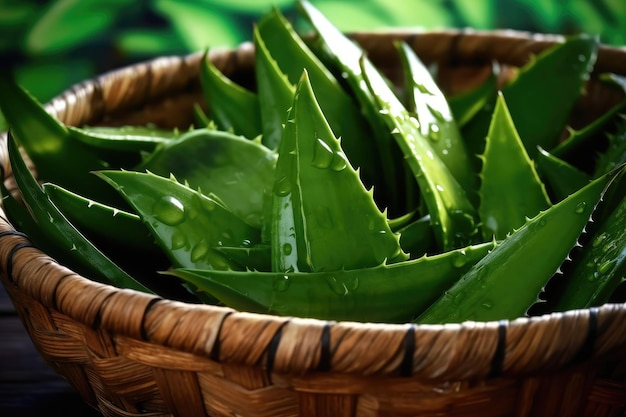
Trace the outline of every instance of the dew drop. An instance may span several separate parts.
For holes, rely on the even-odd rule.
[[[191,251],[190,256],[191,261],[195,263],[199,261],[205,257],[208,253],[209,252],[209,248],[207,244],[203,242],[197,244],[193,247]]]
[[[184,205],[179,200],[172,196],[164,196],[155,203],[153,207],[153,213],[156,219],[163,223],[171,226],[175,226],[183,221],[185,217]]]
[[[467,257],[465,252],[463,251],[464,252],[459,252],[457,256],[453,259],[452,263],[454,267],[459,268],[464,267],[467,263]]]
[[[319,138],[318,138],[314,147],[313,158],[312,165],[316,167],[321,169],[328,168],[331,164],[333,160],[334,156],[334,152],[326,142]]]
[[[577,214],[581,214],[584,213],[587,204],[583,201],[578,203],[575,209],[575,213]]]
[[[389,114],[389,110],[385,108],[381,109],[379,111],[380,114],[385,115]]]
[[[292,252],[292,245],[288,243],[284,243],[286,244],[283,244],[282,249],[283,254],[286,256],[290,255]]]
[[[439,127],[435,124],[431,124],[429,127],[429,138],[434,141],[438,141],[440,138],[440,132]]]
[[[345,154],[342,152],[337,152],[335,153],[334,153],[331,165],[331,169],[337,172],[339,172],[343,170],[347,167],[347,160]]]
[[[283,292],[285,291],[289,288],[290,284],[290,280],[289,277],[285,275],[285,276],[275,278],[273,282],[273,289],[279,292]]]
[[[331,276],[326,279],[326,280],[329,287],[334,293],[340,296],[344,296],[348,294],[348,289],[344,283],[339,281],[335,278],[335,277]]]
[[[243,240],[241,245],[244,247],[250,247],[251,245],[251,241],[249,239],[245,239]]]
[[[443,192],[444,190],[444,189],[441,185],[437,184],[435,187],[438,191]]]
[[[177,230],[172,234],[171,239],[171,250],[175,250],[183,248],[189,243],[185,234],[178,230]]]
[[[274,187],[274,192],[277,196],[281,197],[285,197],[291,193],[291,184],[288,178],[286,177],[282,177],[275,182]]]

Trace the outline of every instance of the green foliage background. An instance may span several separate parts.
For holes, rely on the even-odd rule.
[[[273,7],[279,7],[287,17],[293,16],[295,5],[293,0],[60,0],[49,1],[28,0],[0,0],[0,65],[14,69],[20,83],[45,102],[72,84],[108,70],[160,55],[182,54],[207,48],[230,47],[250,39],[253,23]],[[569,34],[584,32],[598,35],[605,44],[626,45],[626,1],[620,0],[312,0],[313,4],[329,17],[343,31],[382,29],[392,27],[418,27],[423,29],[458,28],[468,27],[478,29],[509,28],[536,32]]]

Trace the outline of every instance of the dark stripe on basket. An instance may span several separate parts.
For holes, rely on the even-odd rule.
[[[322,372],[330,370],[331,361],[330,344],[330,323],[326,323],[323,328],[320,343],[320,359],[317,370]]]
[[[157,303],[164,300],[163,299],[159,297],[157,297],[153,299],[146,305],[146,307],[142,316],[141,325],[141,337],[143,341],[148,341],[148,336],[146,332],[145,325],[145,323],[147,315],[156,303]]]
[[[271,382],[271,374],[274,366],[275,358],[282,336],[282,332],[283,326],[289,321],[286,321],[280,326],[272,338],[268,346],[267,351],[266,370]]]
[[[12,247],[8,255],[7,263],[6,268],[6,273],[9,281],[15,286],[15,282],[13,278],[13,259],[17,251],[23,248],[31,248],[34,246],[29,243],[18,243]]]
[[[489,376],[494,377],[499,376],[502,372],[506,346],[506,337],[508,322],[508,320],[500,320],[498,324],[498,337],[496,349],[493,356]]]
[[[25,233],[13,230],[9,230],[1,232],[0,233],[0,239],[1,237],[10,236],[19,236],[28,239],[28,237]]]
[[[233,311],[228,311],[223,317],[218,329],[216,337],[210,353],[210,359],[216,362],[220,362],[220,352],[221,346],[220,337],[223,325],[227,317],[231,315]]]
[[[407,330],[405,334],[403,345],[404,351],[404,355],[399,367],[399,371],[400,375],[404,377],[411,376],[413,372],[413,357],[415,349],[415,326],[411,325]]]
[[[584,362],[593,352],[594,348],[595,340],[597,336],[598,326],[598,307],[593,307],[589,309],[589,314],[587,332],[584,341],[576,355],[573,360],[574,363]]]

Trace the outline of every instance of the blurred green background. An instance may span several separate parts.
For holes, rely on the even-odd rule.
[[[233,46],[250,39],[253,23],[273,7],[279,7],[287,17],[294,16],[295,4],[293,0],[62,0],[48,1],[26,0],[0,0],[0,60],[2,67],[14,68],[19,82],[44,102],[74,83],[111,69],[164,54],[182,54],[211,47]],[[415,27],[430,29],[469,27],[479,29],[508,28],[538,32],[569,34],[584,32],[598,35],[605,44],[626,45],[626,1],[621,0],[310,0],[343,31],[384,29],[390,27]]]

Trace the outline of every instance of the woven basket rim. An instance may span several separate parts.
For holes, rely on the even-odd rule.
[[[11,226],[0,212],[0,261],[4,269],[2,275],[4,285],[35,299],[46,307],[87,325],[106,329],[115,334],[218,360],[263,366],[279,373],[298,373],[324,371],[370,375],[410,375],[429,380],[474,379],[497,375],[514,375],[559,368],[604,357],[626,346],[626,331],[618,331],[626,321],[626,304],[607,304],[600,307],[502,321],[433,325],[339,322],[293,317],[283,317],[235,311],[231,308],[188,304],[98,283],[57,264],[37,249],[28,246],[28,241]],[[515,31],[484,31],[462,30],[427,31],[396,30],[381,32],[355,32],[349,35],[358,42],[394,38],[409,39],[413,42],[434,42],[440,38],[452,39],[457,48],[467,39],[477,41],[480,50],[489,53],[490,42],[512,41],[517,47],[537,51],[563,40],[564,36]],[[70,121],[93,116],[73,113],[70,104],[95,90],[102,95],[106,83],[122,78],[131,83],[146,73],[138,67],[155,66],[166,72],[168,68],[193,67],[204,53],[198,52],[183,56],[161,57],[108,72],[71,87],[46,104],[47,111]],[[609,67],[621,56],[616,72],[626,75],[626,48],[602,45],[598,55],[599,68]],[[228,54],[223,65],[250,62],[251,42],[246,42],[235,48],[210,50],[209,58],[215,59]],[[52,282],[42,288],[32,272],[43,273],[37,268],[51,268],[59,272]],[[186,332],[192,318],[211,321],[201,328],[205,331],[192,337]],[[224,335],[240,333],[242,328],[251,332],[248,342],[238,337],[236,346],[228,344]],[[546,352],[542,356],[525,354],[528,347],[521,339],[532,341],[534,348]],[[342,344],[347,337],[360,342],[349,345],[352,350],[348,356]],[[192,69],[188,79],[172,81],[175,90],[194,78]],[[93,302],[76,303],[78,293]],[[5,150],[2,163],[9,172]],[[297,350],[293,345],[299,338],[303,340]],[[379,338],[384,334],[385,346],[380,346]],[[470,361],[470,365],[460,366],[462,360]],[[1,144],[6,148],[6,134]],[[372,356],[373,346],[379,350]],[[240,354],[228,349],[240,349]],[[99,107],[100,113],[109,111]]]

